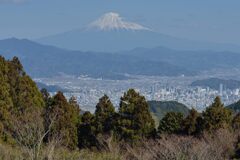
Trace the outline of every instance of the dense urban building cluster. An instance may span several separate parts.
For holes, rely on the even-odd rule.
[[[133,88],[138,91],[145,96],[147,100],[165,101],[177,101],[184,104],[190,108],[194,108],[199,111],[203,111],[206,107],[210,105],[216,96],[220,96],[225,105],[228,105],[237,101],[240,99],[240,88],[234,89],[228,89],[220,84],[218,89],[213,89],[206,87],[190,86],[191,82],[197,78],[173,77],[143,77],[139,76],[135,79],[123,80],[119,81],[115,80],[108,80],[87,78],[63,77],[53,78],[49,78],[35,79],[38,81],[45,83],[49,85],[57,85],[62,87],[67,90],[64,93],[66,97],[70,98],[71,96],[75,96],[79,104],[86,110],[94,111],[94,107],[99,99],[103,94],[108,94],[113,103],[117,108],[119,104],[119,99],[124,92],[129,88]],[[53,91],[51,94],[55,94]]]

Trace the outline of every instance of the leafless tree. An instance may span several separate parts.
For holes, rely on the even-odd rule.
[[[47,124],[49,124],[47,128],[44,125],[44,120],[41,114],[42,114],[41,110],[35,108],[35,110],[33,110],[25,112],[17,118],[13,120],[13,136],[24,152],[28,154],[30,160],[37,160],[41,159],[43,152],[44,140],[51,130],[55,118],[53,117],[49,119],[51,121]],[[55,147],[55,145],[59,144],[60,138],[55,137],[48,141],[50,146],[49,154],[53,154]]]

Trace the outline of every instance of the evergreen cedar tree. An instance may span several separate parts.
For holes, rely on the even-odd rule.
[[[25,72],[22,65],[17,57],[14,57],[12,61],[8,61],[8,66],[9,68],[8,75],[10,86],[11,86],[10,93],[12,96],[13,103],[15,106],[15,111],[19,112],[17,111],[23,112],[29,108],[27,107],[35,107],[40,108],[44,106],[44,102],[42,98],[42,96],[37,87],[35,83]]]
[[[193,107],[189,112],[188,116],[183,120],[182,129],[183,132],[188,135],[192,135],[197,133],[198,132],[197,127],[198,129],[198,120],[199,122],[200,115]]]
[[[0,57],[0,133],[2,137],[4,131],[8,125],[9,120],[10,116],[10,111],[13,107],[13,103],[12,98],[10,94],[10,84],[7,82],[9,81],[8,74],[9,69],[8,64],[3,57]]]
[[[144,96],[142,96],[133,89],[129,89],[126,93],[125,92],[122,98],[121,96],[120,102],[119,113],[120,117],[118,121],[117,133],[120,139],[122,139],[132,141],[138,140],[144,137],[148,137],[155,133],[155,124],[150,112],[149,109],[148,103],[146,101]]]
[[[206,109],[201,115],[195,110],[194,109],[190,110],[190,111],[187,117],[183,119],[183,115],[180,113],[170,112],[166,114],[162,120],[161,119],[159,125],[158,129],[159,133],[165,133],[169,134],[178,133],[183,133],[189,135],[198,134],[203,132],[204,131],[211,132],[221,128],[230,128],[232,124],[236,129],[240,125],[239,123],[240,119],[238,114],[233,120],[232,112],[229,109],[225,108],[221,101],[220,97],[216,97],[213,103],[208,107]]]
[[[23,69],[22,65],[17,57],[15,57],[10,61],[5,60],[3,57],[0,57],[0,127],[1,137],[6,141],[14,134],[10,132],[13,128],[12,120],[22,116],[22,113],[30,111],[34,107],[37,109],[42,109],[44,106],[44,102],[42,96],[33,80],[27,75]]]
[[[127,142],[134,142],[143,138],[147,138],[156,134],[154,121],[149,110],[149,106],[144,97],[133,89],[129,89],[121,98],[118,113],[115,112],[114,107],[109,98],[105,95],[101,98],[96,106],[95,114],[86,111],[81,117],[79,106],[77,103],[76,98],[72,97],[67,101],[62,92],[58,92],[55,96],[51,97],[45,88],[40,92],[32,79],[26,74],[20,61],[15,57],[9,61],[0,56],[0,135],[2,140],[8,143],[14,139],[13,120],[17,119],[22,120],[27,119],[31,119],[31,113],[34,109],[40,111],[40,116],[44,121],[44,126],[46,130],[51,126],[51,129],[44,141],[46,143],[52,138],[56,136],[62,140],[62,145],[71,149],[86,147],[99,146],[97,138],[98,134],[106,134],[113,133],[118,140],[124,140]],[[231,111],[225,108],[221,101],[220,97],[216,97],[213,103],[201,114],[194,109],[190,110],[189,115],[184,118],[182,114],[171,112],[167,113],[161,121],[158,127],[159,133],[165,133],[169,134],[176,133],[183,133],[189,135],[200,133],[203,131],[213,131],[222,128],[228,128],[232,127],[236,130],[240,128],[240,113],[233,118]],[[236,157],[239,157],[239,147],[237,147],[236,153]]]
[[[96,135],[95,120],[95,119],[94,115],[87,111],[87,112],[84,113],[81,118],[81,124],[79,125],[78,132],[78,144],[79,148],[90,148],[94,146],[94,147],[98,147],[98,143]]]
[[[101,99],[100,97],[98,104],[96,105],[95,116],[96,124],[95,122],[96,128],[96,132],[101,134],[109,132],[112,130],[113,130],[113,121],[115,114],[115,109],[112,103],[107,95],[104,95]]]
[[[97,102],[95,113],[94,115],[89,112],[85,112],[82,116],[81,119],[81,123],[79,126],[78,133],[79,139],[79,143],[78,143],[80,148],[88,148],[93,146],[98,147],[97,135],[100,134],[109,134],[114,128],[115,117],[116,117],[115,109],[112,103],[107,95],[104,95],[104,96],[100,98],[98,104]]]
[[[62,92],[58,92],[52,99],[52,100],[49,106],[47,106],[45,113],[48,115],[44,116],[48,118],[47,120],[51,121],[52,120],[54,122],[52,128],[51,126],[51,131],[49,135],[50,137],[53,136],[60,137],[62,140],[62,144],[71,149],[75,149],[78,144],[78,137],[77,133],[78,127],[80,120],[80,111],[79,107],[74,99],[75,98],[71,98],[69,103],[67,100],[64,96]]]
[[[203,113],[202,118],[203,116],[203,129],[209,131],[213,131],[222,128],[229,128],[231,125],[232,117],[232,113],[229,109],[225,108],[221,101],[220,97],[216,97],[212,105],[207,108],[206,109]]]
[[[158,130],[159,133],[171,134],[180,132],[183,120],[183,115],[182,113],[172,112],[168,112],[162,119],[161,121],[160,119]]]

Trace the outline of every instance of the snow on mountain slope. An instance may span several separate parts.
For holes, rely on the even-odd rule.
[[[139,24],[131,22],[124,21],[122,17],[117,13],[111,12],[105,14],[104,15],[95,21],[91,23],[88,27],[89,29],[94,28],[101,30],[107,31],[108,30],[122,30],[120,29],[129,30],[134,30],[132,31],[139,30],[150,30],[150,29]]]

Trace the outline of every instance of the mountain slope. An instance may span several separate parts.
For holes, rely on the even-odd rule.
[[[45,37],[35,40],[43,44],[48,44],[65,48],[74,50],[93,51],[113,52],[118,51],[134,49],[134,48],[139,47],[151,48],[159,46],[163,46],[176,49],[183,50],[183,49],[192,50],[207,49],[221,51],[225,50],[236,51],[240,51],[240,47],[235,45],[227,44],[221,44],[204,42],[200,42],[194,41],[178,38],[163,34],[155,32],[147,27],[141,25],[133,22],[125,21],[118,13],[114,13],[110,12],[105,14],[98,19],[83,28]]]
[[[21,60],[27,71],[32,77],[44,77],[55,76],[63,73],[65,74],[78,76],[81,75],[88,75],[92,77],[99,78],[101,77],[107,79],[126,79],[125,74],[159,76],[164,76],[195,75],[200,72],[218,69],[240,69],[240,53],[231,52],[201,51],[180,51],[161,47],[149,49],[143,48],[137,48],[133,50],[122,52],[113,53],[99,52],[90,52],[74,51],[58,48],[51,46],[39,44],[25,39],[21,40],[13,38],[12,39],[0,40],[0,54],[8,58],[12,58],[14,56],[18,56]]]
[[[147,60],[143,58],[129,55],[114,54],[108,53],[87,52],[75,51],[71,51],[50,46],[44,45],[39,44],[25,39],[21,40],[12,38],[13,39],[0,40],[0,54],[9,58],[14,56],[18,56],[21,60],[25,67],[27,72],[31,74],[31,76],[36,77],[56,76],[60,73],[79,76],[80,75],[88,75],[92,77],[101,77],[109,79],[120,79],[127,78],[123,75],[126,73],[128,74],[141,75],[154,75],[175,76],[184,74],[187,75],[191,75],[196,73],[192,71],[176,65],[167,63],[160,60],[157,61]]]
[[[145,30],[150,30],[150,29],[139,24],[131,22],[125,21],[123,19],[118,13],[110,12],[105,14],[104,15],[95,21],[90,24],[88,28],[93,28],[99,30],[130,30],[134,31]]]
[[[183,115],[187,115],[189,111],[189,108],[182,104],[175,101],[148,101],[149,107],[150,105],[150,110],[159,120],[162,119],[167,112],[179,112],[185,114]]]
[[[240,54],[238,53],[227,51],[221,52],[205,50],[198,51],[198,50],[194,51],[186,50],[175,50],[164,47],[157,47],[149,49],[145,48],[137,48],[133,50],[126,52],[117,52],[120,54],[126,54],[137,57],[140,57],[151,61],[160,60],[171,64],[175,64],[179,66],[184,67],[191,68],[191,70],[199,71],[203,71],[212,69],[235,68],[240,68],[239,59],[240,61]]]
[[[240,101],[236,102],[226,107],[228,108],[234,112],[236,113],[240,112]]]
[[[52,47],[54,46],[42,45],[25,39],[21,40],[13,38],[12,39],[0,40],[0,54],[8,58],[12,58],[14,56],[18,56],[21,60],[27,71],[32,77],[44,77],[55,76],[63,73],[64,74],[79,76],[80,75],[88,75],[92,77],[99,78],[101,77],[107,79],[126,79],[125,74],[156,76],[164,76],[195,75],[203,71],[207,71],[217,69],[240,69],[240,54],[232,52],[198,51],[179,51],[161,47],[149,49],[143,48],[139,48],[129,51],[113,53],[99,52],[90,52],[74,51]]]

